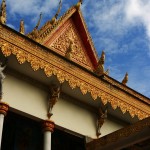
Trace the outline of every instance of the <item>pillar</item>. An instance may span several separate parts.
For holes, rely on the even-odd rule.
[[[51,150],[51,134],[54,130],[54,126],[55,126],[54,122],[50,120],[45,120],[44,122],[43,120],[43,125],[44,139],[44,150]]]
[[[9,106],[8,104],[1,101],[0,104],[0,150],[1,148],[1,143],[3,128],[4,116],[6,116]]]

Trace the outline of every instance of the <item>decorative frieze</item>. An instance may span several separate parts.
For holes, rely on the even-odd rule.
[[[133,118],[136,114],[140,120],[142,119],[150,116],[150,109],[148,105],[142,102],[147,100],[149,98],[143,97],[145,96],[141,97],[141,95],[135,92],[132,92],[132,90],[128,90],[128,88],[118,83],[119,85],[118,87],[113,86],[112,82],[105,82],[105,76],[104,79],[100,79],[92,74],[80,68],[64,59],[59,57],[60,56],[55,55],[46,49],[33,43],[29,40],[23,38],[15,33],[4,28],[0,25],[0,39],[1,37],[0,44],[1,50],[5,57],[7,57],[11,55],[15,55],[17,59],[20,64],[27,62],[29,62],[34,71],[41,69],[45,72],[46,76],[49,77],[53,75],[55,75],[60,83],[67,81],[72,89],[79,87],[81,91],[84,95],[88,92],[89,92],[94,100],[98,98],[100,98],[102,102],[104,105],[108,103],[110,103],[113,109],[115,109],[119,107],[123,113],[128,112]],[[125,90],[121,90],[119,86],[123,87]],[[16,41],[14,45],[14,40]],[[131,92],[132,94],[129,93]]]

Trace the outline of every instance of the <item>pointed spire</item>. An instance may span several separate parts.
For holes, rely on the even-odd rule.
[[[0,14],[0,21],[2,24],[6,24],[6,4],[5,0],[2,0]]]
[[[52,18],[51,23],[53,25],[55,23],[60,12],[62,7],[62,1],[60,0],[59,3],[59,7],[54,17]]]
[[[128,73],[126,73],[123,80],[122,79],[122,84],[126,85],[126,84],[128,81]]]
[[[77,4],[76,5],[76,9],[79,10],[81,5],[83,2],[83,0],[79,0]]]
[[[25,20],[21,20],[20,23],[20,28],[19,32],[22,34],[25,34],[24,21]]]

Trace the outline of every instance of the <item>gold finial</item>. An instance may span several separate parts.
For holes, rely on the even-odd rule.
[[[2,24],[6,24],[6,4],[5,0],[3,0],[1,4],[0,17],[0,21]]]
[[[128,73],[126,73],[124,79],[122,80],[122,84],[126,85],[126,84],[128,81]]]
[[[83,2],[83,0],[79,0],[77,4],[76,3],[76,8],[78,11],[80,7]]]
[[[59,3],[59,7],[54,17],[52,18],[51,23],[53,25],[55,23],[60,12],[62,7],[62,1],[60,0]]]
[[[71,58],[71,53],[73,50],[73,44],[74,44],[72,39],[70,37],[69,41],[70,40],[69,46],[67,50],[66,49],[65,57],[69,59]]]
[[[101,75],[105,74],[104,66],[105,58],[105,53],[106,52],[102,51],[101,56],[98,62],[98,66],[97,67],[95,73],[100,76]]]
[[[21,20],[20,23],[20,28],[19,32],[22,34],[25,34],[24,21],[25,20]]]

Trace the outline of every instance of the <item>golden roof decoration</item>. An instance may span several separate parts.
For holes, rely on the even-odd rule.
[[[25,20],[21,20],[20,23],[20,27],[19,31],[21,34],[25,34],[24,21]]]
[[[75,23],[70,19],[66,21],[63,26],[59,31],[59,34],[55,33],[51,39],[50,37],[50,39],[45,45],[54,51],[77,63],[86,68],[89,70],[93,71],[93,67],[91,61],[90,63],[90,59],[88,55],[84,44],[77,29]]]
[[[2,24],[6,24],[6,4],[5,0],[2,0],[0,14],[0,21]]]
[[[39,30],[39,34],[38,38],[40,39],[40,43],[43,44],[44,44],[47,39],[61,26],[74,14],[76,13],[74,12],[77,12],[76,6],[72,6],[71,8],[67,10],[65,14],[60,17],[52,26],[51,21],[46,22],[44,26]],[[98,60],[98,56],[96,51],[91,37],[88,31],[86,24],[82,15],[81,11],[79,9],[78,13],[80,17],[82,23],[84,27],[85,33],[86,31],[88,41],[92,49],[94,56],[97,62]]]
[[[79,0],[77,4],[76,5],[76,9],[79,10],[81,5],[83,2],[83,0]]]
[[[128,81],[128,73],[126,73],[123,80],[122,79],[122,84],[126,85]]]
[[[36,26],[35,27],[31,33],[27,34],[28,37],[38,42],[40,42],[40,39],[38,37],[39,33],[38,28],[40,24],[42,17],[42,13],[40,13],[40,16]]]
[[[106,52],[102,51],[101,56],[98,62],[97,69],[96,67],[95,72],[98,76],[105,75],[109,75],[109,70],[108,68],[105,72],[104,66],[105,60],[105,53]]]
[[[55,23],[60,12],[62,7],[62,1],[60,0],[59,5],[59,7],[55,15],[50,22],[52,25]]]
[[[89,72],[89,71],[85,70],[78,66],[63,58],[58,55],[56,55],[50,51],[48,53],[48,49],[30,40],[24,40],[24,37],[11,30],[0,24],[0,40],[0,49],[4,56],[6,57],[14,55],[20,64],[22,64],[26,62],[29,63],[34,71],[41,69],[43,70],[47,77],[51,77],[52,75],[56,76],[60,83],[68,82],[69,86],[73,89],[75,88],[79,88],[83,94],[90,93],[92,97],[95,101],[98,97],[105,106],[108,102],[114,110],[119,107],[123,113],[129,112],[132,118],[136,115],[140,120],[150,116],[149,100],[150,99],[123,85],[118,82],[119,86],[117,85],[113,86],[115,83],[105,82],[104,79],[100,79]],[[117,80],[110,79],[114,82]],[[104,76],[104,78],[106,77],[108,76]],[[72,67],[69,66],[72,65]],[[121,89],[124,88],[124,90]]]

